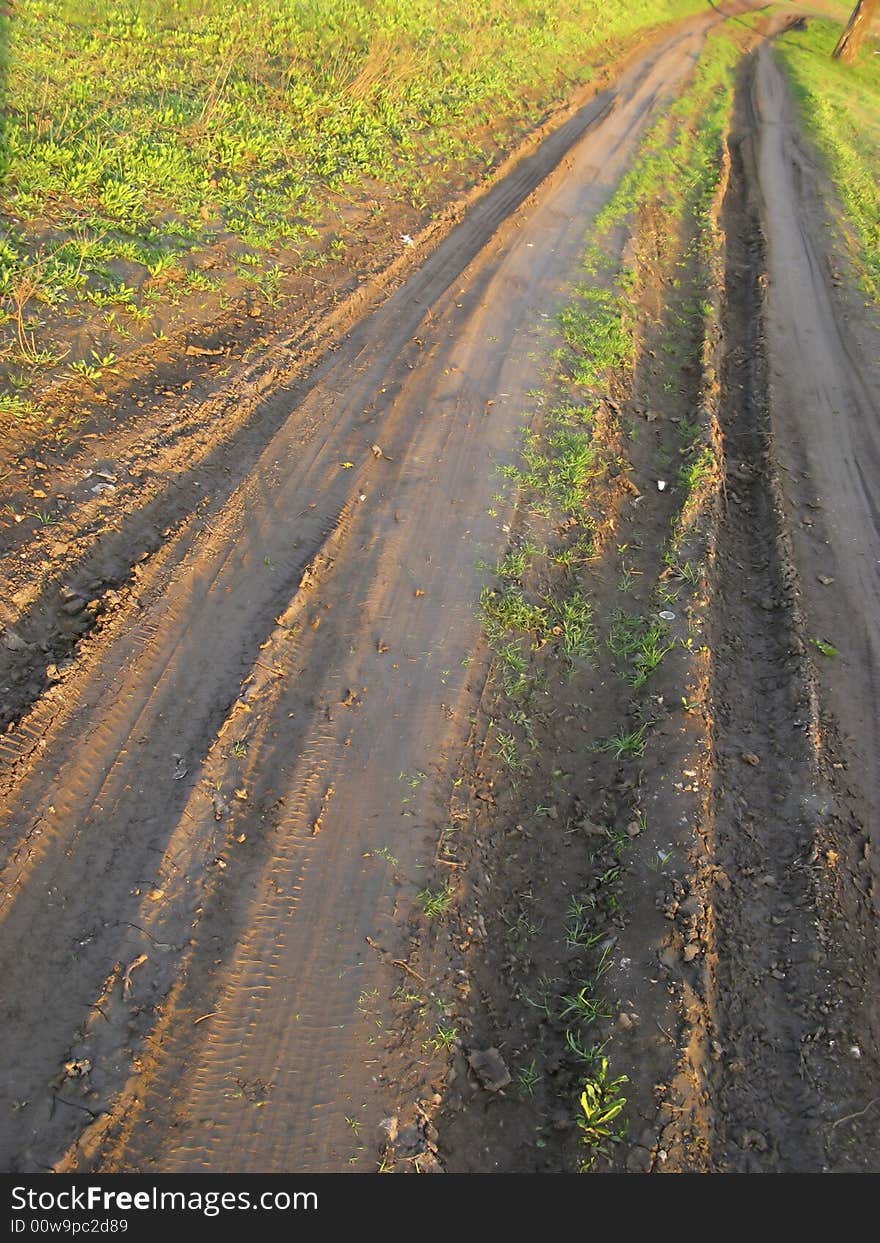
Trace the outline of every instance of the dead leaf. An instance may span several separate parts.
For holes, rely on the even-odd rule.
[[[185,354],[192,357],[195,356],[214,357],[222,355],[222,349],[216,349],[204,348],[193,344],[186,346]]]

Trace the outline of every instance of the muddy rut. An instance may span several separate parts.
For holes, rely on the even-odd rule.
[[[410,982],[411,921],[417,894],[433,881],[452,788],[479,724],[488,666],[477,604],[514,521],[511,499],[499,498],[499,468],[517,461],[529,393],[537,388],[595,216],[609,199],[654,118],[686,85],[707,34],[724,16],[715,11],[669,32],[480,200],[410,279],[331,351],[309,376],[272,392],[272,434],[238,486],[184,515],[134,577],[127,605],[80,645],[75,662],[2,737],[0,932],[5,1047],[0,1080],[0,1164],[11,1170],[311,1171],[376,1169],[376,1130],[396,1091],[383,1049],[403,1038],[387,1005],[389,971]],[[679,1168],[824,1168],[835,1118],[826,1091],[858,1099],[874,1063],[840,1073],[817,1032],[832,979],[846,973],[851,1037],[868,1046],[877,1018],[854,1001],[875,960],[865,842],[876,806],[877,523],[869,488],[878,448],[876,383],[818,242],[823,217],[778,68],[762,48],[741,84],[740,125],[747,133],[732,169],[744,198],[729,204],[728,333],[719,415],[731,462],[749,463],[718,529],[713,804],[702,899],[716,910],[699,1003],[679,1016],[694,1141],[668,1134],[662,1159]],[[808,633],[842,642],[841,676],[817,681],[804,643]],[[816,877],[817,850],[844,856],[845,878]],[[759,1091],[737,1068],[759,1060],[773,1054]],[[749,875],[741,889],[710,888],[718,875]],[[750,1019],[759,996],[766,1020],[758,1036]],[[499,1134],[491,1168],[506,1168]],[[806,1038],[826,1051],[805,1056]]]

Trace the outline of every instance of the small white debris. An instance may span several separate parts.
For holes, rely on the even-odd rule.
[[[658,490],[662,492],[667,488],[667,480],[657,480],[657,486]]]
[[[408,234],[402,234],[401,239],[403,245],[408,246],[414,246],[414,241],[412,237]]]
[[[667,622],[675,620],[676,614],[669,610],[663,610],[658,613],[659,618]]]

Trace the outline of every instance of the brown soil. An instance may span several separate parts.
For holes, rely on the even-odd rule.
[[[168,403],[131,418],[147,395],[134,378],[104,427],[65,459],[25,461],[27,490],[67,497],[58,526],[13,525],[4,555],[2,791],[0,937],[5,1043],[0,1085],[0,1165],[12,1169],[373,1171],[381,1149],[386,1169],[574,1170],[581,1156],[571,1108],[584,1072],[557,1006],[611,950],[602,990],[615,1004],[600,1029],[615,1071],[629,1074],[630,1134],[612,1160],[621,1169],[855,1169],[875,1166],[876,1010],[865,1002],[877,963],[868,827],[877,801],[872,694],[878,532],[856,462],[869,471],[876,403],[868,318],[832,278],[819,172],[800,145],[778,71],[764,50],[746,62],[720,229],[724,236],[722,336],[689,340],[674,399],[657,342],[672,327],[675,297],[661,287],[657,222],[640,222],[644,309],[670,308],[653,329],[646,312],[634,392],[609,393],[598,432],[606,468],[596,487],[597,556],[590,571],[598,616],[676,586],[676,636],[706,641],[677,648],[642,692],[624,694],[609,653],[565,678],[545,651],[548,693],[535,715],[536,763],[514,782],[500,776],[487,741],[500,706],[476,605],[497,556],[522,533],[524,518],[499,492],[498,467],[517,461],[522,427],[590,228],[658,112],[683,87],[715,12],[667,34],[518,162],[448,230],[327,319],[285,334],[250,368],[201,354],[191,388],[169,359]],[[654,487],[657,455],[676,444],[676,419],[699,413],[722,468],[695,513],[682,514],[678,490]],[[497,1093],[480,1088],[467,1055],[495,1046],[519,1081]],[[686,530],[682,554],[708,571],[691,585],[663,564],[672,519]],[[588,744],[645,723],[645,755],[620,761]],[[416,895],[449,881],[455,901],[445,918],[425,920]],[[573,898],[592,911],[593,949],[564,933]],[[817,674],[809,637],[832,640],[842,656]],[[632,547],[624,600],[617,548]]]

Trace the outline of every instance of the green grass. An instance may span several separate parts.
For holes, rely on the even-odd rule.
[[[789,31],[777,42],[778,54],[799,105],[803,124],[823,155],[858,244],[859,259],[866,291],[874,301],[880,300],[880,54],[880,37],[875,33],[867,38],[855,64],[848,66],[830,58],[840,33],[840,25],[834,21],[810,20],[806,30]]]
[[[595,745],[595,750],[602,752],[610,752],[617,761],[627,757],[640,757],[644,752],[645,746],[647,725],[643,725],[638,728],[629,732],[621,732],[604,739]]]
[[[560,322],[565,339],[574,352],[572,378],[576,384],[589,388],[596,386],[609,372],[630,367],[633,360],[633,341],[630,320],[631,312],[629,303],[615,291],[585,286],[578,291],[578,299],[564,309],[560,316]]]
[[[590,658],[596,649],[596,632],[593,623],[593,611],[592,604],[583,592],[575,590],[564,596],[550,601],[552,627],[551,632],[558,635],[563,653],[571,659],[578,658]]]
[[[7,353],[28,366],[47,363],[43,338],[59,335],[64,317],[88,318],[96,307],[117,307],[134,325],[159,303],[175,305],[188,293],[210,292],[217,279],[251,269],[251,280],[270,303],[280,300],[283,270],[325,263],[345,252],[344,236],[317,247],[316,228],[339,198],[395,197],[421,208],[434,185],[444,186],[465,165],[476,176],[493,157],[487,132],[499,133],[507,144],[645,27],[704,8],[698,0],[637,0],[615,7],[598,0],[486,0],[479,7],[462,0],[141,0],[20,0],[0,20],[6,82],[0,154],[4,209],[0,219],[0,319],[5,323]],[[216,278],[197,271],[202,254],[222,240],[233,254]]]
[[[620,612],[612,622],[607,640],[607,646],[614,656],[626,666],[625,678],[635,689],[644,685],[659,665],[663,658],[674,646],[674,641],[668,640],[668,628],[663,621],[630,615]]]
[[[490,642],[494,644],[516,632],[526,632],[536,637],[543,635],[547,624],[547,614],[543,608],[527,601],[520,587],[509,585],[500,590],[487,587],[482,594],[481,603],[485,630]]]
[[[425,889],[420,891],[416,896],[416,901],[428,919],[440,919],[448,912],[454,897],[454,891],[450,882],[446,881],[439,890]]]
[[[570,425],[566,416],[551,410],[546,419],[547,431],[544,437],[529,433],[526,437],[520,466],[506,468],[504,473],[507,478],[519,483],[529,496],[530,506],[534,512],[548,516],[555,512],[570,516],[582,511],[585,488],[600,470],[589,429]]]
[[[592,996],[592,985],[586,984],[574,994],[563,996],[561,1009],[559,1015],[560,1020],[573,1019],[582,1025],[588,1025],[600,1019],[606,1019],[610,1017],[610,1011],[609,1004],[603,999]]]

